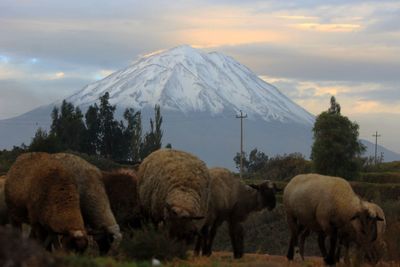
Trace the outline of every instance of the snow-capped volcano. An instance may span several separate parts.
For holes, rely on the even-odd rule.
[[[313,124],[314,117],[309,113],[286,97],[275,87],[262,80],[250,70],[232,58],[218,52],[207,53],[189,46],[185,45],[147,56],[141,58],[126,68],[116,72],[101,80],[88,85],[66,100],[82,107],[95,102],[106,92],[110,92],[110,103],[123,107],[133,107],[138,110],[159,104],[165,110],[182,112],[186,114],[192,112],[205,112],[215,115],[225,112],[235,113],[242,109],[252,118],[259,117],[267,121],[294,122],[306,124]]]
[[[116,72],[101,80],[88,85],[65,99],[81,108],[84,113],[89,105],[96,103],[105,92],[110,93],[110,102],[117,105],[117,116],[121,116],[126,107],[141,111],[143,126],[147,127],[149,119],[154,113],[154,104],[160,104],[163,118],[163,145],[170,143],[175,148],[191,152],[203,160],[210,166],[221,166],[234,169],[233,158],[240,149],[240,122],[235,116],[241,110],[248,115],[248,119],[244,120],[244,149],[248,154],[254,147],[270,155],[298,152],[309,157],[312,143],[312,127],[315,117],[290,100],[275,87],[262,80],[246,67],[230,57],[217,52],[208,53],[188,46],[180,46],[175,48],[143,57],[122,70]],[[54,106],[60,106],[60,101],[38,108],[14,118],[0,121],[0,148],[9,148],[24,142],[28,145],[38,127],[49,129],[51,122],[50,114]],[[399,155],[385,149],[385,159],[391,160],[398,159]],[[369,154],[374,153],[370,149]]]

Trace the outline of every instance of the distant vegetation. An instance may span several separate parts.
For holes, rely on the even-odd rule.
[[[150,118],[150,130],[143,134],[142,127],[141,112],[130,108],[125,110],[123,117],[125,119],[119,121],[114,118],[116,106],[110,105],[109,100],[109,94],[107,92],[99,98],[100,104],[95,104],[89,107],[84,116],[80,108],[64,100],[59,108],[55,106],[51,114],[52,122],[49,132],[41,128],[37,130],[29,145],[14,146],[13,149],[0,151],[0,174],[6,172],[19,154],[26,152],[35,152],[39,151],[53,153],[64,151],[77,153],[90,162],[102,159],[108,159],[110,160],[97,165],[107,165],[111,161],[123,163],[135,163],[139,162],[152,152],[161,148],[163,135],[162,124],[163,119],[160,110],[160,106],[156,105],[154,109],[154,118]],[[172,147],[169,143],[167,147]]]

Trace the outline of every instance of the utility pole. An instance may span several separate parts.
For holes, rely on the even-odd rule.
[[[375,166],[377,163],[377,141],[378,137],[382,136],[380,135],[378,135],[378,131],[375,131],[377,132],[373,135],[371,136],[375,137]]]
[[[241,133],[240,150],[240,177],[242,180],[243,166],[243,119],[246,118],[247,118],[247,114],[245,115],[244,116],[241,109],[240,111],[240,116],[236,115],[236,118],[239,118],[241,122]]]

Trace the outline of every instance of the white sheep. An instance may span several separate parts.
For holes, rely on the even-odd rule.
[[[269,181],[264,182],[258,185],[246,185],[238,178],[233,175],[229,170],[222,168],[213,168],[209,170],[211,179],[209,209],[206,220],[206,224],[202,230],[202,235],[198,238],[194,254],[198,255],[202,246],[202,254],[210,256],[212,252],[212,244],[218,227],[226,220],[229,226],[229,232],[233,249],[234,257],[239,258],[243,256],[243,237],[244,232],[242,224],[251,212],[258,211],[267,208],[271,210],[275,207],[276,203],[275,195],[276,189],[275,185]]]
[[[369,244],[376,240],[377,236],[377,221],[382,220],[379,216],[371,216],[368,208],[364,205],[362,200],[356,195],[348,182],[342,178],[336,177],[325,176],[317,174],[308,174],[295,176],[287,185],[284,191],[283,202],[286,211],[287,221],[291,232],[291,236],[287,258],[292,261],[294,254],[294,247],[298,245],[298,238],[300,234],[309,231],[313,231],[318,233],[318,243],[326,264],[334,264],[336,260],[335,255],[339,228],[343,235],[346,226],[354,220],[360,223],[361,230],[357,231],[356,242],[360,243]],[[330,236],[330,249],[327,253],[325,246],[325,240],[326,236]],[[303,254],[302,249],[305,249],[300,247],[300,253]]]
[[[209,182],[209,174],[205,164],[196,157],[188,153],[171,149],[162,149],[152,153],[144,159],[139,168],[138,174],[139,180],[139,197],[143,212],[145,217],[157,225],[162,221],[167,225],[170,235],[178,239],[185,240],[190,243],[203,225],[208,208]]]

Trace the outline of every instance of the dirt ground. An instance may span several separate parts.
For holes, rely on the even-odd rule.
[[[285,256],[275,255],[262,254],[250,253],[246,254],[243,258],[238,260],[234,260],[231,252],[213,252],[213,255],[210,257],[189,257],[189,259],[184,261],[180,260],[172,261],[170,266],[194,266],[198,267],[203,266],[212,266],[219,267],[217,266],[250,267],[278,267],[282,266],[287,267],[309,267],[324,266],[322,258],[316,256],[310,257],[306,257],[305,261],[301,261],[300,259],[296,259],[295,261],[289,262]],[[400,262],[382,262],[375,266],[384,267],[400,267]],[[336,266],[347,266],[343,263],[341,263]],[[364,266],[372,266],[370,265],[361,265]]]

